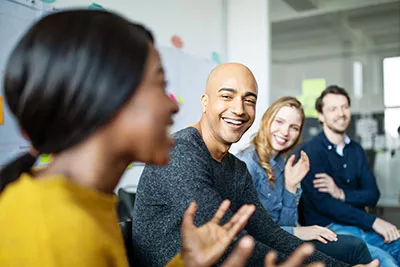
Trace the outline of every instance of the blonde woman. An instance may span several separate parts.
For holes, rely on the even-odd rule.
[[[327,254],[350,264],[368,263],[372,260],[364,242],[359,239],[348,236],[338,236],[327,228],[315,225],[306,227],[296,226],[298,217],[297,208],[302,191],[299,184],[309,170],[309,160],[306,154],[302,150],[298,162],[294,165],[295,155],[290,156],[285,165],[285,157],[298,143],[304,123],[304,112],[301,104],[295,97],[282,97],[274,102],[263,115],[260,128],[253,140],[252,145],[237,155],[241,160],[245,162],[250,173],[259,198],[264,207],[275,221],[281,228],[303,240],[310,241],[315,245],[317,249]]]

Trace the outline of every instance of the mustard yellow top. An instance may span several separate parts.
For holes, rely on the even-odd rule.
[[[56,176],[37,180],[24,173],[15,183],[9,185],[0,195],[0,266],[31,267],[111,267],[128,267],[123,240],[119,226],[115,207],[117,199],[115,196],[105,194],[81,187],[62,176]],[[171,267],[184,266],[179,254],[167,265]]]
[[[116,197],[94,191],[81,187],[62,176],[36,180],[27,174],[23,174],[15,183],[9,185],[0,195],[0,266],[61,267],[95,266],[100,267],[107,266],[124,267],[128,266],[122,235],[119,226],[116,211]]]

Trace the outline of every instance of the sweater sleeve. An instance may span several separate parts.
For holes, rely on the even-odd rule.
[[[376,181],[375,177],[372,172],[368,164],[366,156],[364,152],[361,147],[358,147],[359,158],[360,162],[360,171],[359,188],[353,190],[351,189],[343,189],[345,194],[345,202],[357,206],[359,205],[364,206],[375,206],[379,200],[380,194]]]

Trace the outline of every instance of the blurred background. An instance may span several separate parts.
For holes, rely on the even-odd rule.
[[[381,198],[374,212],[400,226],[399,194],[400,186],[400,0],[181,0],[71,0],[0,0],[0,81],[8,55],[20,35],[38,18],[50,12],[73,8],[105,9],[119,13],[131,20],[144,24],[153,31],[163,60],[169,82],[168,93],[179,102],[181,108],[176,120],[175,130],[196,122],[201,114],[199,96],[202,92],[208,71],[214,66],[223,62],[236,61],[248,65],[255,74],[259,87],[256,122],[240,142],[232,147],[231,152],[235,152],[247,145],[250,138],[257,129],[262,115],[271,102],[280,97],[288,95],[297,97],[304,103],[307,118],[303,134],[304,141],[321,131],[314,107],[315,99],[326,86],[335,84],[345,88],[350,94],[352,101],[352,123],[348,133],[350,137],[360,142],[366,151],[369,163],[376,176],[381,193]],[[20,152],[26,150],[28,143],[20,135],[18,126],[9,113],[2,97],[2,86],[0,86],[0,167]],[[144,165],[136,162],[125,174],[119,186],[134,191]],[[44,154],[38,164],[46,164],[52,159]]]
[[[366,151],[370,165],[376,175],[381,194],[378,212],[395,217],[396,222],[400,224],[400,213],[391,207],[399,206],[400,178],[400,138],[398,129],[400,125],[400,1],[326,0],[271,0],[270,5],[271,33],[271,100],[286,95],[299,96],[310,110],[303,136],[305,140],[319,132],[320,126],[313,113],[315,96],[325,85],[336,84],[346,89],[350,94],[352,102],[352,123],[348,133],[351,138],[360,142]]]

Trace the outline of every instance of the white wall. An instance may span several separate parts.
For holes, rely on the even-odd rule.
[[[270,78],[270,33],[269,10],[269,1],[261,0],[252,0],[251,5],[249,0],[227,0],[227,10],[226,14],[227,22],[226,26],[227,34],[227,57],[228,61],[240,62],[248,66],[254,74],[258,84],[258,96],[256,114],[256,118],[253,125],[237,144],[233,145],[230,152],[235,153],[247,146],[253,134],[258,130],[260,121],[269,104]]]
[[[355,53],[351,55],[342,52],[346,50],[339,47],[321,47],[317,45],[306,48],[294,48],[290,51],[280,50],[273,50],[273,59],[271,67],[271,101],[285,95],[299,96],[301,93],[301,84],[303,79],[316,78],[326,78],[327,85],[336,84],[343,87],[349,92],[352,99],[352,112],[370,112],[383,111],[384,107],[383,96],[382,61],[384,57],[392,54],[386,54],[379,52],[369,54],[361,53]],[[360,61],[363,65],[363,95],[361,99],[355,98],[353,90],[353,61]]]
[[[214,51],[220,54],[221,60],[225,60],[226,46],[225,15],[224,0],[205,0],[201,1],[189,0],[123,0],[98,0],[94,2],[104,7],[105,9],[119,13],[129,19],[143,24],[149,28],[155,36],[157,45],[172,47],[170,40],[172,35],[177,35],[181,37],[184,43],[182,51],[200,58],[211,59]],[[124,187],[134,192],[143,168],[143,164],[138,164],[126,172],[117,188]],[[86,8],[94,1],[92,0],[58,0],[54,3],[55,9]],[[193,122],[194,124],[198,118],[196,117]],[[198,104],[200,106],[200,100]]]
[[[211,59],[211,55],[213,51],[220,53],[224,58],[225,50],[225,34],[224,25],[223,0],[204,0],[200,1],[190,0],[129,0],[97,0],[96,3],[109,10],[122,14],[127,18],[144,24],[152,30],[155,35],[157,44],[162,45],[171,46],[170,41],[171,36],[175,34],[179,35],[184,41],[184,46],[183,51],[204,58]],[[53,4],[57,9],[81,7],[87,8],[94,0],[58,0]]]

